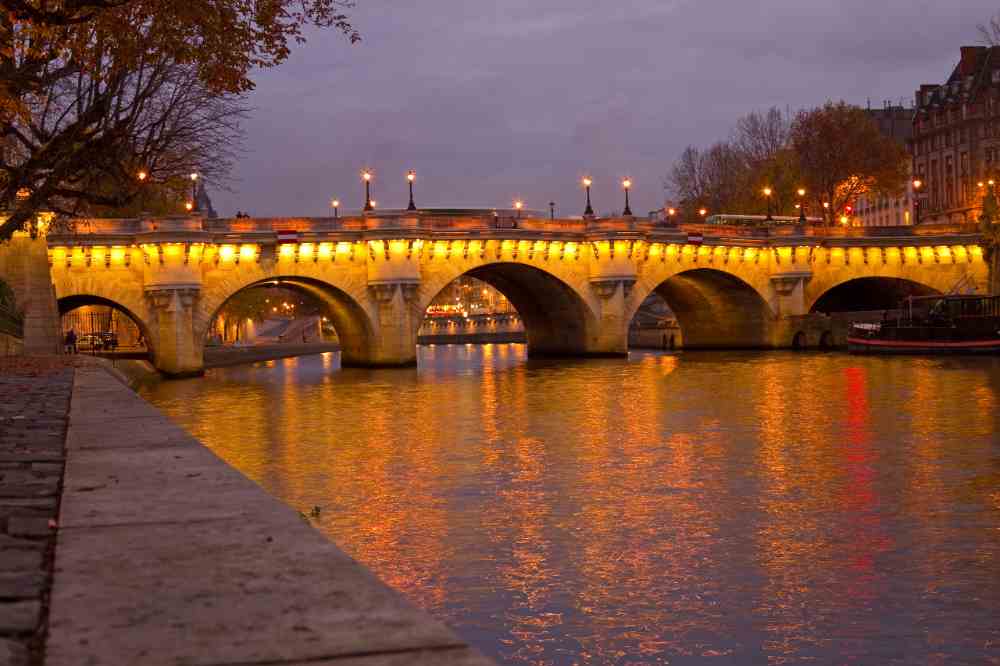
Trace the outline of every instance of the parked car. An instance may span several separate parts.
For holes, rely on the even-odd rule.
[[[106,350],[111,351],[117,348],[118,344],[118,339],[116,334],[112,332],[95,332],[91,333],[85,333],[79,336],[77,342],[78,349],[85,349],[95,351],[101,351]]]

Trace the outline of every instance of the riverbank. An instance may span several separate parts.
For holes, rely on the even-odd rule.
[[[322,353],[340,351],[340,346],[336,343],[309,343],[295,344],[286,344],[234,346],[206,347],[204,357],[206,369],[222,367]]]
[[[313,528],[304,514],[281,503],[220,459],[123,384],[120,378],[95,365],[55,368],[47,374],[4,375],[2,498],[6,501],[22,485],[13,477],[32,477],[33,506],[17,503],[17,521],[5,516],[2,543],[5,567],[16,560],[8,555],[17,546],[23,570],[0,578],[9,587],[43,579],[23,601],[2,596],[0,619],[4,663],[64,665],[92,664],[261,663],[275,664],[330,663],[370,666],[385,664],[490,664],[441,624],[415,608]],[[47,623],[43,663],[40,638]],[[54,570],[49,594],[45,573]]]

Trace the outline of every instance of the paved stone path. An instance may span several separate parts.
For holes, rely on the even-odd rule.
[[[40,662],[45,622],[44,611],[49,592],[60,488],[64,466],[64,444],[74,371],[57,358],[37,361],[0,361],[0,664],[17,666]]]
[[[437,621],[418,610],[302,520],[296,511],[270,496],[104,370],[76,370],[66,447],[67,463],[61,504],[45,666],[157,665],[230,666],[240,665],[389,666],[487,666],[491,664]]]

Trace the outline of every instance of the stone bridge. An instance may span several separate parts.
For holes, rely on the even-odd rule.
[[[601,356],[626,354],[629,323],[642,301],[656,291],[676,313],[687,348],[774,348],[818,344],[829,325],[824,303],[868,296],[892,285],[904,283],[927,293],[948,292],[961,282],[967,290],[986,286],[987,272],[976,230],[960,226],[851,229],[784,227],[761,229],[713,226],[677,227],[637,218],[548,220],[505,217],[490,211],[417,211],[340,218],[204,219],[197,216],[155,219],[83,220],[74,233],[48,236],[51,274],[62,313],[84,304],[110,304],[128,313],[144,333],[155,367],[170,376],[197,374],[203,369],[203,350],[211,321],[230,297],[250,287],[274,281],[313,294],[328,303],[341,341],[344,365],[391,366],[415,363],[416,339],[428,305],[453,279],[466,274],[489,283],[505,294],[523,318],[530,355]]]

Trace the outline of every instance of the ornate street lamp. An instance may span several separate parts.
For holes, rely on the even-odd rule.
[[[920,192],[923,186],[923,181],[918,178],[912,181],[912,186],[914,193],[914,225],[920,225]]]
[[[514,203],[514,207],[516,211],[516,217],[520,220],[522,210],[524,205],[523,201],[517,199]]]
[[[591,193],[592,179],[588,176],[586,176],[581,180],[586,192],[586,206],[584,216],[593,216],[594,212],[591,203]]]
[[[371,212],[373,209],[373,203],[371,199],[370,189],[370,185],[373,175],[369,169],[364,169],[361,174],[361,177],[365,186],[365,203],[363,209],[364,212]]]
[[[632,182],[630,178],[626,177],[622,182],[622,186],[625,192],[625,207],[623,211],[623,216],[632,216],[632,212],[630,208],[629,197],[629,192],[632,186]]]
[[[188,210],[197,210],[197,182],[199,178],[199,174],[195,172],[192,172],[189,177],[192,183],[192,194],[191,199],[192,207]]]
[[[767,222],[773,222],[772,209],[772,202],[771,197],[773,192],[770,187],[765,187],[762,191],[766,199],[767,207],[767,214],[765,220]]]
[[[806,224],[805,205],[805,200],[806,190],[803,188],[799,188],[797,192],[799,199],[799,216],[798,220],[799,224]]]
[[[340,203],[339,199],[335,199],[331,200],[331,206],[333,209],[333,216],[336,220],[339,216],[339,207]]]
[[[409,203],[407,209],[409,211],[413,211],[417,210],[414,201],[414,193],[413,195],[414,182],[416,178],[416,174],[414,170],[410,170],[407,174],[407,179],[409,187]]]

